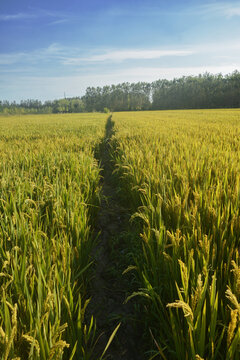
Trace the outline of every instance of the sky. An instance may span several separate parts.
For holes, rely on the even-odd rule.
[[[0,100],[19,101],[27,99],[51,100],[66,97],[82,96],[88,86],[102,86],[125,82],[152,81],[164,78],[168,79],[207,72],[227,74],[240,69],[240,1],[159,0],[12,0],[0,0]]]

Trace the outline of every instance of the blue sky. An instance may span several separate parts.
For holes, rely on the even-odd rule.
[[[0,0],[0,100],[19,100],[31,98],[43,100],[61,98],[66,94],[67,97],[83,95],[87,86],[99,86],[123,82],[152,81],[161,78],[171,79],[185,75],[195,75],[207,71],[213,73],[229,73],[236,69],[240,71],[240,1],[222,1],[172,0],[69,0]]]

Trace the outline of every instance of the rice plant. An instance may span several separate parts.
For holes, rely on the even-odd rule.
[[[196,110],[194,111],[172,111],[113,114],[116,130],[114,141],[115,149],[112,154],[121,183],[121,188],[131,207],[134,220],[142,224],[142,233],[139,237],[139,243],[142,249],[141,253],[136,253],[133,269],[136,268],[140,288],[129,299],[134,298],[142,304],[143,316],[143,324],[152,344],[149,348],[152,358],[157,357],[164,359],[239,359],[240,342],[239,291],[240,201],[240,110]]]
[[[92,263],[91,252],[96,240],[92,230],[99,203],[101,187],[99,183],[100,177],[100,169],[94,158],[94,150],[103,135],[106,115],[91,115],[3,117],[0,118],[0,256],[0,355],[1,360],[14,359],[92,359],[96,337],[96,322],[89,314],[86,318],[86,309],[89,302],[87,291],[90,267]]]

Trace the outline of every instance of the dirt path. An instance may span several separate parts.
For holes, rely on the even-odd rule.
[[[124,304],[129,288],[129,282],[122,273],[124,269],[121,260],[124,256],[125,248],[123,238],[129,227],[129,216],[128,211],[119,204],[118,192],[113,180],[112,169],[113,171],[109,152],[110,148],[109,142],[114,132],[114,124],[110,116],[107,122],[105,136],[100,153],[100,160],[103,171],[103,185],[102,192],[103,198],[98,218],[97,231],[101,232],[99,243],[94,254],[96,265],[92,291],[91,310],[97,320],[97,329],[100,329],[103,333],[97,347],[99,352],[103,350],[114,328],[121,322],[121,325],[107,353],[108,359],[121,360],[139,360],[143,359],[140,349],[140,343],[141,329],[133,325],[136,321],[132,321],[134,317],[134,313],[133,302]]]

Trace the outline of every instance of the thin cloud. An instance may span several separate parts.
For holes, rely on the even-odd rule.
[[[0,15],[0,21],[7,21],[18,20],[34,18],[37,16],[35,14],[23,13],[18,13],[16,14],[4,14]]]
[[[216,15],[225,17],[230,18],[231,18],[235,16],[240,16],[240,3],[209,3],[211,4],[206,4],[199,7],[200,11],[203,14],[216,16]]]
[[[178,57],[200,56],[213,54],[218,57],[225,56],[234,59],[235,57],[240,55],[240,46],[239,42],[231,41],[220,44],[213,43],[196,45],[196,44],[189,45],[182,49],[157,49],[147,50],[142,49],[126,50],[126,49],[100,51],[99,49],[96,55],[96,49],[94,54],[87,52],[85,56],[82,55],[85,50],[73,47],[67,47],[57,43],[53,43],[45,48],[41,48],[30,51],[26,51],[14,53],[6,53],[0,54],[0,65],[26,64],[30,65],[53,61],[55,65],[64,66],[75,69],[79,66],[84,68],[87,65],[91,66],[97,64],[101,65],[102,64],[113,64],[124,63],[135,61],[136,63],[143,60],[148,61],[169,57],[177,61]]]
[[[177,13],[182,9],[185,9],[184,5],[179,2],[179,4],[175,4],[174,8],[170,10],[163,6],[159,6],[159,4],[155,4],[155,5],[151,3],[142,4],[138,6],[133,5],[130,3],[126,4],[122,3],[120,5],[120,1],[119,4],[114,6],[110,6],[101,11],[105,16],[111,17],[115,17],[117,18],[130,16],[132,19],[132,17],[136,18],[157,17],[167,15],[171,15]]]
[[[235,54],[240,55],[240,45],[239,41],[231,41],[231,39],[227,40],[229,41],[224,41],[221,43],[213,43],[215,42],[203,44],[193,45],[193,49],[195,53],[204,54],[215,54],[219,56],[219,54],[224,55],[222,56],[228,55],[228,57],[233,55]]]
[[[24,53],[14,53],[12,54],[0,54],[0,65],[10,65],[18,63],[22,61],[26,56],[26,54]]]
[[[65,23],[69,21],[69,19],[61,19],[54,21],[48,24],[49,26],[61,24]]]
[[[35,67],[17,67],[11,68],[11,67],[7,69],[5,68],[1,68],[0,66],[0,70],[1,78],[2,80],[4,75],[7,79],[9,75],[14,74],[20,74],[20,75],[24,73],[29,73],[37,71]]]
[[[87,57],[82,57],[84,58],[78,57],[70,58],[65,61],[64,64],[69,65],[77,65],[83,62],[102,62],[106,61],[119,62],[127,60],[146,60],[155,59],[168,56],[185,56],[192,55],[194,52],[187,50],[121,50],[117,51],[112,51],[106,52],[102,54],[94,55]]]
[[[50,11],[42,9],[36,9],[32,8],[31,7],[30,12],[23,13],[23,12],[12,14],[1,14],[0,17],[0,21],[4,22],[11,21],[21,20],[32,19],[46,18],[51,19],[56,19],[49,24],[54,25],[66,22],[69,20],[74,18],[74,16],[70,14],[67,14],[56,11]]]
[[[53,24],[52,25],[61,23],[66,22],[70,20],[73,20],[77,18],[75,14],[68,13],[54,10],[55,11],[51,11],[43,9],[33,9],[38,15],[40,17],[45,17],[51,19],[55,19],[49,24]]]
[[[232,72],[235,70],[240,68],[240,64],[226,65],[212,66],[212,65],[185,67],[146,67],[148,68],[140,67],[132,69],[126,69],[122,71],[119,76],[125,78],[131,77],[137,79],[148,81],[161,78],[161,79],[165,78],[170,80],[176,77],[187,76],[202,74],[206,72],[214,73],[215,74],[220,73],[227,74]]]
[[[54,43],[52,44],[46,48],[42,48],[34,50],[30,52],[20,52],[16,53],[0,54],[0,65],[10,65],[24,62],[30,64],[37,63],[40,61],[59,60],[63,61],[65,59],[64,54],[66,49],[62,47],[56,43]]]
[[[191,55],[195,52],[188,50],[126,50],[108,51],[95,55],[91,55],[84,57],[79,56],[79,48],[63,47],[56,43],[54,43],[46,48],[42,48],[27,52],[0,54],[0,65],[10,65],[20,63],[35,64],[41,61],[49,61],[53,60],[57,63],[70,66],[84,65],[88,64],[109,62],[115,63],[130,60],[147,60],[156,59],[169,56],[174,57]]]

